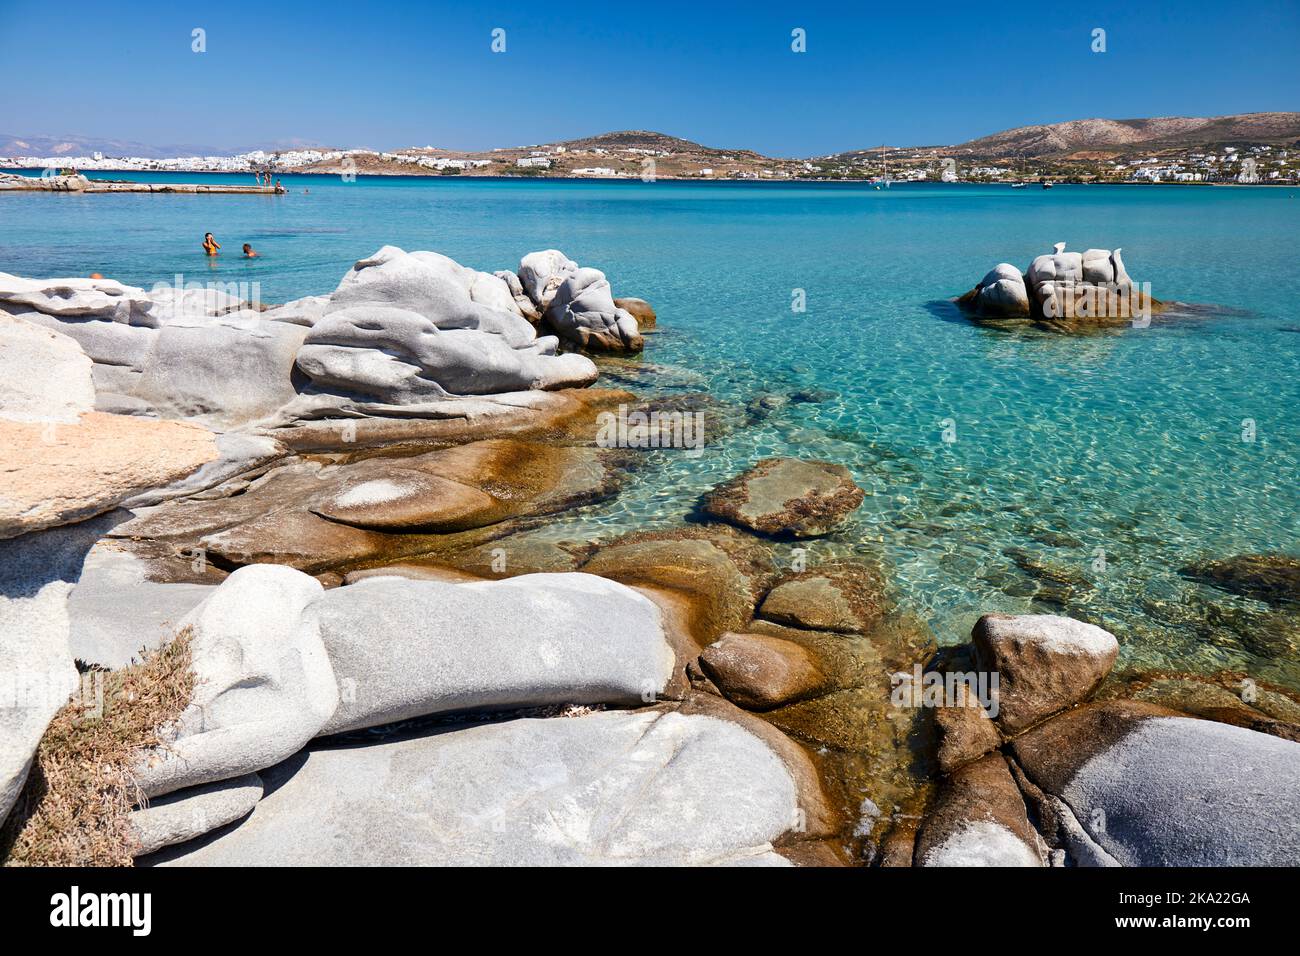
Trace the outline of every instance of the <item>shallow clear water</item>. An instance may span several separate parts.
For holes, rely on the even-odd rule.
[[[1029,188],[911,185],[884,190],[847,186],[362,179],[287,176],[288,196],[0,195],[0,270],[26,275],[84,275],[94,271],[142,286],[173,277],[258,281],[270,302],[331,290],[351,262],[385,243],[439,251],[481,269],[513,268],[526,251],[553,246],[608,273],[618,295],[643,295],[660,314],[634,387],[643,394],[702,391],[742,405],[759,394],[824,388],[825,402],[782,405],[757,425],[711,439],[702,458],[662,451],[616,502],[565,518],[550,529],[557,539],[588,538],[681,521],[704,491],[763,455],[826,457],[847,464],[871,495],[845,531],[811,546],[811,557],[854,552],[886,561],[902,599],[948,642],[961,638],[981,611],[1063,610],[1115,629],[1129,663],[1184,670],[1244,669],[1257,678],[1300,686],[1300,631],[1294,618],[1185,580],[1177,570],[1189,560],[1258,551],[1300,552],[1296,499],[1300,481],[1300,280],[1295,272],[1300,206],[1292,189],[1085,187]],[[1216,305],[1196,317],[1087,338],[974,327],[945,304],[1001,260],[1023,266],[1058,240],[1074,249],[1123,247],[1128,270],[1158,298]],[[210,264],[198,248],[203,232],[213,231],[228,255]],[[250,263],[233,254],[247,240],[265,255]],[[790,310],[794,289],[806,290],[807,312]],[[1255,441],[1242,441],[1245,418],[1255,421]],[[957,441],[943,441],[943,420],[952,419]],[[194,174],[148,178],[194,181]]]

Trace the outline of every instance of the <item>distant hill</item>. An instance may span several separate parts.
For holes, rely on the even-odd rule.
[[[653,131],[636,130],[610,132],[590,137],[554,143],[546,146],[562,146],[568,149],[643,149],[683,154],[713,154],[760,159],[767,158],[752,150],[742,149],[729,149],[707,146],[685,139]]]
[[[1248,144],[1290,145],[1300,139],[1300,112],[1267,112],[1203,118],[1189,117],[1169,117],[1138,119],[1087,119],[1052,124],[1021,127],[997,133],[950,147],[975,156],[993,158],[1018,156],[1035,157],[1058,157],[1080,152],[1107,152],[1126,153],[1138,150]]]

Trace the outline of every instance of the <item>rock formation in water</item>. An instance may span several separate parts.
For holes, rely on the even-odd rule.
[[[1135,284],[1125,269],[1120,250],[1090,249],[1082,253],[1065,251],[1065,243],[1057,243],[1052,253],[1037,256],[1024,273],[1009,263],[1000,263],[973,288],[956,300],[959,306],[974,317],[982,319],[1009,319],[1026,318],[1051,325],[1068,326],[1143,322],[1162,304],[1151,296],[1148,283]]]

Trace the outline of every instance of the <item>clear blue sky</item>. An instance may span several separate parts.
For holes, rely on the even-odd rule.
[[[773,155],[811,155],[878,144],[951,143],[1019,125],[1101,116],[1206,115],[1300,108],[1300,4],[1295,0],[1150,4],[893,1],[887,4],[606,2],[270,2],[167,3],[0,0],[0,134],[98,137],[152,143],[243,147],[300,139],[342,146],[389,148],[428,144],[467,149],[550,141],[628,128],[654,129],[718,146],[754,148]],[[792,53],[790,32],[797,26],[807,30],[807,53]],[[191,52],[191,29],[206,29],[207,53]],[[491,53],[491,30],[506,29],[506,53]],[[1107,53],[1090,51],[1095,27],[1106,29]]]

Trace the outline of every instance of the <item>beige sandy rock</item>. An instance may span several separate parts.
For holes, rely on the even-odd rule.
[[[102,513],[130,496],[181,478],[218,456],[214,434],[198,425],[88,412],[76,424],[0,422],[0,445],[7,450],[0,466],[0,539],[76,521]]]

